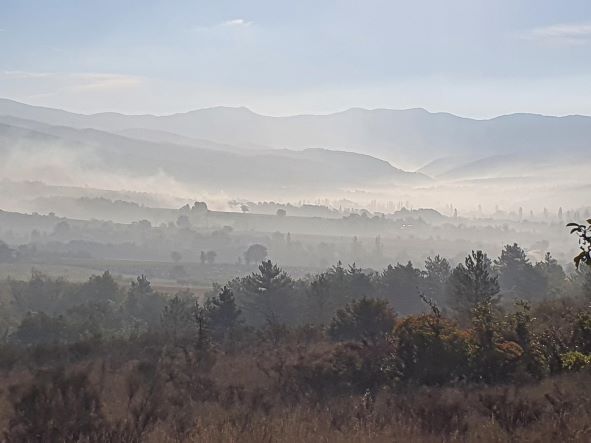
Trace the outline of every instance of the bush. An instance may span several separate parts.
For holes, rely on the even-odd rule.
[[[574,325],[572,341],[574,346],[577,350],[586,354],[591,354],[591,315],[588,311],[577,315]]]
[[[470,356],[471,370],[471,374],[475,381],[490,383],[509,382],[516,370],[524,353],[523,348],[515,342],[511,341],[496,343],[491,347],[474,346]]]
[[[382,386],[390,385],[393,380],[389,365],[389,361],[393,351],[392,347],[387,341],[375,346],[367,346],[355,343],[340,344],[329,353],[310,353],[301,356],[296,363],[283,368],[283,376],[280,388],[294,397],[312,397],[316,402],[321,401],[336,395],[362,394],[367,392],[374,393]]]
[[[480,402],[488,412],[503,429],[512,436],[517,429],[529,426],[539,421],[543,416],[544,408],[540,401],[533,399],[520,398],[515,392],[506,389],[500,393],[496,392],[486,393],[480,396]]]
[[[48,343],[62,343],[66,342],[71,338],[69,332],[65,318],[62,316],[52,317],[42,312],[40,313],[28,313],[23,319],[15,332],[10,338],[17,343],[26,345]]]
[[[470,332],[470,354],[471,376],[476,381],[488,383],[506,382],[511,378],[518,366],[524,353],[523,346],[511,339],[506,339],[507,332],[506,327],[499,315],[497,310],[492,303],[481,303],[472,310],[473,326]]]
[[[563,355],[562,358],[563,368],[569,371],[576,371],[584,369],[591,368],[591,355],[586,355],[577,351],[569,352]]]
[[[47,373],[42,372],[38,373],[30,384],[11,388],[10,399],[14,414],[9,423],[5,435],[6,441],[73,442],[87,439],[96,441],[96,437],[101,433],[104,422],[100,401],[97,393],[90,383],[86,374],[81,372],[69,374],[60,369]]]
[[[394,311],[388,306],[388,302],[384,300],[365,298],[366,297],[346,305],[343,309],[338,310],[328,329],[329,336],[335,340],[349,340],[370,341],[374,343],[384,339],[387,335],[391,333],[394,326],[396,317]]]
[[[468,370],[468,349],[467,336],[449,321],[441,318],[434,314],[428,315],[412,316],[403,320],[397,325],[394,335],[397,343],[396,358],[399,375],[403,380],[407,380],[422,384],[442,384],[454,380],[464,378]]]

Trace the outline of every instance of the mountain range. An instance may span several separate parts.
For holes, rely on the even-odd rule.
[[[259,115],[246,108],[217,107],[164,116],[103,113],[88,115],[29,105],[0,98],[0,150],[7,159],[18,149],[35,159],[48,152],[59,152],[66,157],[73,156],[85,169],[135,176],[162,174],[189,185],[231,191],[250,189],[265,190],[326,190],[370,186],[399,186],[429,184],[432,179],[449,181],[488,178],[518,177],[524,175],[544,175],[558,166],[579,166],[591,160],[591,117],[581,116],[552,117],[530,114],[513,114],[485,120],[468,119],[445,113],[431,113],[421,109],[400,110],[355,108],[333,114],[274,117]]]
[[[292,194],[303,191],[329,191],[346,187],[377,185],[397,186],[419,184],[430,180],[425,174],[404,171],[383,160],[364,154],[315,148],[299,150],[277,149],[244,149],[234,146],[152,130],[122,130],[118,133],[91,128],[77,128],[69,126],[59,126],[13,116],[0,116],[0,153],[4,159],[4,171],[0,168],[0,174],[13,174],[3,178],[17,179],[27,164],[35,166],[25,179],[36,179],[38,173],[45,181],[75,184],[80,180],[102,174],[112,176],[132,178],[163,176],[185,185],[185,189],[232,192],[259,191],[280,191]],[[47,179],[48,170],[53,175]],[[151,192],[161,192],[157,188]]]
[[[408,169],[414,165],[421,166],[435,159],[450,156],[470,156],[476,159],[500,154],[541,155],[554,155],[565,152],[586,153],[591,149],[591,117],[577,115],[557,117],[528,114],[512,114],[484,120],[464,118],[446,113],[431,113],[421,109],[398,110],[384,109],[369,110],[358,108],[327,115],[303,115],[284,117],[274,117],[259,115],[246,108],[216,107],[163,116],[108,113],[86,115],[28,105],[4,99],[0,103],[0,115],[12,116],[56,126],[67,126],[80,129],[91,128],[130,135],[143,131],[142,138],[153,141],[174,141],[171,137],[206,140],[224,145],[237,146],[242,149],[283,148],[291,149],[320,148],[350,151],[376,156]]]

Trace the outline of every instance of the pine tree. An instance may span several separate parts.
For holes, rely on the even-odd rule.
[[[294,312],[291,308],[293,304],[291,297],[291,290],[294,284],[293,280],[280,268],[269,260],[263,262],[258,266],[259,272],[252,274],[245,279],[243,283],[244,296],[244,308],[246,312],[252,319],[253,323],[260,325],[264,323],[284,323],[290,320],[293,320]]]
[[[222,340],[228,337],[242,323],[241,316],[241,311],[237,306],[233,291],[227,287],[225,285],[216,296],[208,298],[205,303],[204,308],[205,317],[207,321],[208,327],[214,337],[218,340]]]
[[[413,266],[412,262],[409,261],[406,265],[398,264],[395,266],[390,265],[381,273],[379,281],[380,291],[380,295],[389,301],[396,311],[403,314],[409,314],[419,312],[424,308],[419,296],[419,291],[422,286],[422,278],[421,271]]]
[[[516,243],[512,245],[506,245],[502,251],[500,257],[495,262],[495,269],[499,276],[499,282],[501,289],[517,298],[531,299],[537,297],[542,297],[545,288],[544,279],[542,275],[530,262],[524,250]]]
[[[451,268],[448,260],[437,255],[434,258],[428,257],[425,262],[425,277],[423,283],[424,292],[426,297],[441,302],[444,298],[446,285],[451,273]]]
[[[566,275],[562,267],[558,262],[558,261],[551,256],[550,252],[547,252],[543,261],[536,263],[535,267],[539,274],[543,277],[545,285],[545,295],[555,298],[561,296],[566,280]]]
[[[450,306],[453,309],[459,314],[461,318],[469,318],[473,309],[483,303],[494,304],[498,303],[500,289],[497,276],[493,274],[491,266],[491,261],[483,251],[479,250],[466,257],[464,264],[460,263],[452,272],[448,282],[448,298]]]

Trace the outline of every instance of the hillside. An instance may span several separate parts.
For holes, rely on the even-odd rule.
[[[365,155],[321,149],[297,151],[289,150],[241,151],[237,148],[231,149],[215,149],[220,145],[196,140],[193,145],[146,141],[94,129],[79,129],[63,126],[50,126],[39,122],[11,118],[0,118],[0,151],[5,159],[3,175],[11,179],[11,173],[18,171],[22,179],[39,179],[23,172],[20,166],[28,168],[29,174],[50,172],[54,180],[41,176],[49,182],[70,183],[58,180],[71,177],[71,184],[77,180],[90,185],[86,180],[93,176],[101,175],[137,178],[164,176],[190,188],[196,186],[211,191],[244,192],[249,191],[282,189],[286,191],[307,189],[334,190],[344,186],[383,184],[394,186],[427,182],[428,178],[422,174],[403,171],[382,160]],[[22,163],[23,156],[29,159],[26,166]]]
[[[420,166],[439,157],[472,155],[480,158],[502,154],[515,154],[543,156],[566,150],[573,153],[586,153],[591,147],[591,118],[583,116],[553,117],[530,114],[513,114],[486,120],[468,119],[445,113],[431,113],[421,109],[398,110],[382,109],[369,110],[357,108],[329,115],[305,115],[285,117],[270,117],[257,114],[245,108],[218,107],[164,116],[105,113],[85,115],[27,105],[8,100],[0,100],[0,115],[9,115],[50,124],[118,132],[142,129],[169,132],[184,137],[202,139],[247,149],[263,147],[299,149],[316,147],[359,152],[385,159],[407,168]]]

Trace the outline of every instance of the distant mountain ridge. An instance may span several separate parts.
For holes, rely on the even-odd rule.
[[[273,148],[303,149],[308,148],[322,148],[356,152],[381,158],[397,165],[418,167],[437,158],[452,156],[473,156],[475,160],[497,155],[507,155],[559,157],[565,153],[588,156],[591,151],[591,117],[579,116],[552,117],[533,114],[512,114],[485,120],[468,119],[445,113],[431,113],[422,109],[397,110],[383,109],[369,110],[358,108],[327,115],[301,115],[285,117],[270,117],[257,114],[245,108],[216,107],[163,116],[104,113],[89,115],[77,114],[55,109],[32,106],[0,98],[0,114],[38,121],[46,124],[79,128],[92,128],[110,132],[151,131],[173,134],[181,137],[204,140],[246,149]]]
[[[53,168],[62,156],[74,163],[77,169],[96,174],[104,173],[115,174],[121,177],[152,177],[162,174],[190,187],[211,191],[245,192],[250,191],[279,191],[295,193],[299,190],[335,190],[356,186],[379,185],[395,186],[424,183],[431,180],[423,174],[403,171],[382,160],[362,154],[321,149],[308,149],[300,151],[282,150],[256,150],[240,152],[239,148],[209,142],[205,140],[177,139],[187,144],[148,141],[92,128],[79,129],[67,126],[53,126],[24,118],[0,116],[0,155],[7,159],[18,153],[19,163],[34,162],[50,155],[56,160],[50,160]],[[64,176],[71,172],[72,166],[64,163],[63,170]],[[162,137],[175,139],[173,134]]]

